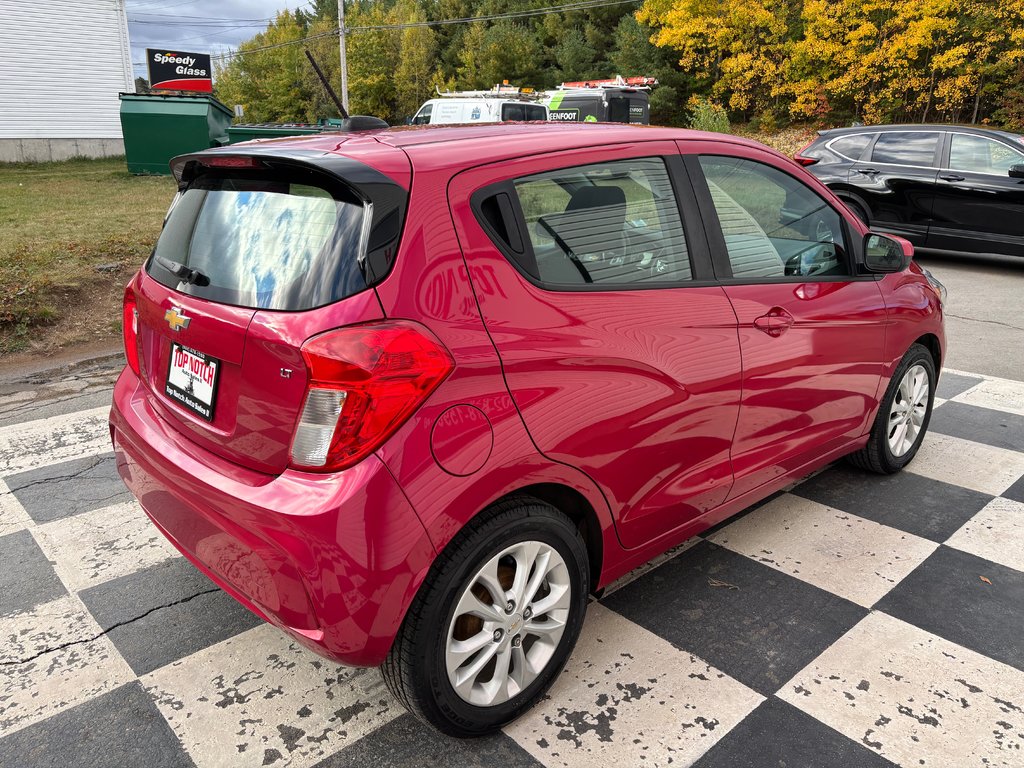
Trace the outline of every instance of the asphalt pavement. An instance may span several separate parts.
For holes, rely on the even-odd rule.
[[[947,353],[946,366],[1009,379],[1024,380],[1024,258],[989,256],[959,256],[935,253],[918,253],[917,261],[932,272],[949,289],[946,311]]]

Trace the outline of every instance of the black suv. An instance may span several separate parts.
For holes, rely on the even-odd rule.
[[[1024,256],[1024,136],[972,127],[929,125],[860,126],[823,131],[795,155],[795,160],[829,186],[859,216],[877,230],[901,234],[919,247],[941,250]]]

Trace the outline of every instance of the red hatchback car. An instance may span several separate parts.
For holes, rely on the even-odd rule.
[[[909,243],[870,233],[829,191],[792,161],[756,143],[721,135],[642,126],[501,124],[492,126],[395,129],[251,143],[179,157],[171,164],[180,186],[153,254],[125,290],[125,369],[115,387],[110,430],[121,474],[155,524],[196,566],[247,607],[316,652],[348,665],[380,665],[390,689],[410,710],[449,734],[480,735],[514,719],[542,695],[564,665],[581,629],[588,596],[646,561],[840,456],[874,472],[895,472],[912,460],[926,431],[944,346],[941,287],[912,262]]]

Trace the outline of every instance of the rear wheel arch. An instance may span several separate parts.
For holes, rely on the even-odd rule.
[[[857,194],[845,188],[832,188],[833,193],[849,207],[852,213],[862,220],[866,225],[870,225],[870,220],[871,210],[869,205]]]
[[[539,483],[524,487],[512,492],[505,497],[526,495],[532,496],[553,506],[573,521],[580,533],[586,546],[592,587],[599,582],[602,571],[604,556],[604,546],[601,523],[595,509],[582,493],[568,486],[557,483]]]

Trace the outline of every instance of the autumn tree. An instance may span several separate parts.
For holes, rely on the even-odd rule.
[[[435,82],[433,77],[436,70],[436,57],[437,35],[434,30],[427,26],[415,26],[402,29],[400,33],[399,62],[395,73],[396,113],[400,116],[412,116],[424,101],[431,96]],[[414,0],[403,0],[396,7],[397,18],[403,23],[421,24],[427,20],[425,14]]]
[[[637,13],[638,20],[655,28],[654,40],[657,45],[675,50],[681,68],[696,78],[698,87],[726,102],[732,110],[747,115],[778,110],[781,95],[777,90],[793,36],[790,0],[648,0]]]
[[[303,55],[301,46],[292,44],[302,40],[306,34],[294,15],[288,10],[280,12],[264,31],[239,46],[239,55],[233,57],[216,71],[216,96],[229,105],[241,104],[245,109],[246,120],[252,122],[281,121],[303,121],[307,119],[311,97],[304,75],[309,66]],[[267,50],[259,49],[281,45]]]

